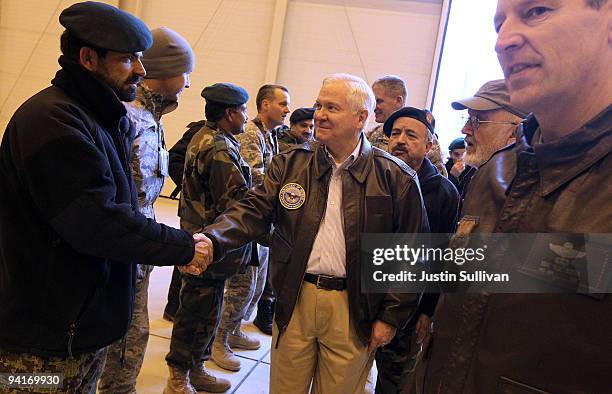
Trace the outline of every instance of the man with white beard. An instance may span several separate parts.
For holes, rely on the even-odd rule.
[[[493,80],[486,83],[471,97],[450,103],[455,110],[467,110],[464,126],[461,131],[465,136],[466,151],[464,160],[467,165],[466,173],[461,176],[459,189],[463,200],[467,192],[467,187],[477,168],[489,160],[495,152],[515,142],[515,129],[521,121],[528,113],[517,108],[510,103],[510,97],[504,80]]]

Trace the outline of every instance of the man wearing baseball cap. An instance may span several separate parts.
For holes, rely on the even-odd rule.
[[[280,131],[278,137],[280,152],[294,145],[305,143],[314,139],[314,108],[298,108],[291,113],[290,120],[290,128]]]
[[[389,139],[388,152],[399,158],[417,172],[431,233],[454,233],[457,219],[459,195],[452,183],[440,173],[427,157],[432,145],[434,128],[426,111],[411,107],[404,107],[390,115],[383,125],[383,131]],[[409,358],[414,352],[410,350],[412,334],[416,331],[418,344],[422,343],[429,334],[431,320],[439,296],[435,294],[424,294],[414,316],[405,327],[398,329],[396,336],[386,345],[378,349],[376,356],[378,375],[376,386],[376,393],[397,393],[406,383],[410,371]]]
[[[127,115],[134,126],[135,136],[131,151],[131,169],[137,192],[139,209],[147,218],[155,219],[153,204],[161,192],[165,178],[168,174],[168,154],[165,144],[164,132],[161,117],[177,108],[179,96],[185,88],[189,88],[189,76],[194,66],[194,54],[188,42],[176,32],[165,27],[152,30],[153,45],[143,53],[142,62],[147,74],[137,89],[135,101],[124,103],[127,110]],[[139,264],[137,267],[136,290],[131,324],[124,342],[117,342],[109,346],[103,371],[98,386],[98,393],[130,393],[136,391],[136,381],[145,355],[149,332],[149,321],[147,304],[149,276],[154,266]]]
[[[66,29],[61,38],[60,67],[51,86],[33,96],[18,109],[9,122],[0,147],[0,207],[0,344],[0,373],[58,373],[63,381],[55,387],[64,392],[92,392],[101,371],[105,347],[125,337],[131,317],[135,289],[136,263],[156,265],[183,265],[182,270],[198,275],[206,268],[208,261],[202,236],[159,224],[140,213],[128,160],[134,130],[121,100],[128,101],[135,99],[138,84],[146,74],[140,60],[141,53],[152,45],[151,33],[144,23],[132,15],[104,3],[86,2],[72,5],[60,14],[59,21]]]
[[[465,157],[466,169],[462,173],[459,180],[461,195],[465,194],[468,185],[477,168],[483,164],[497,151],[514,142],[516,128],[523,118],[527,117],[527,112],[519,109],[510,103],[510,97],[504,80],[494,80],[486,83],[471,97],[450,103],[455,110],[468,110],[465,124],[461,131],[465,136]]]

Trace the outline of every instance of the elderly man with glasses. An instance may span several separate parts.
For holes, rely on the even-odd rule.
[[[516,128],[523,118],[527,116],[527,113],[510,104],[510,98],[504,80],[493,80],[486,83],[471,97],[456,101],[451,104],[455,110],[468,110],[467,114],[464,118],[465,124],[461,131],[465,136],[465,145],[466,151],[464,160],[467,165],[466,173],[461,175],[461,184],[459,188],[463,200],[467,192],[467,187],[472,177],[478,168],[491,158],[494,153],[515,141],[515,132]]]

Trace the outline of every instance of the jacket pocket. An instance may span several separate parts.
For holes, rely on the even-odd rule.
[[[393,226],[393,207],[392,198],[389,196],[365,196],[365,213],[366,211],[365,220],[366,220],[365,227],[365,232],[374,233],[389,233],[394,231]]]
[[[287,264],[290,258],[292,250],[292,246],[278,231],[274,231],[270,247],[270,260],[276,262]]]
[[[551,394],[550,392],[542,390],[524,383],[522,383],[504,376],[500,376],[497,389],[497,394]]]
[[[380,214],[381,215],[392,215],[393,211],[393,204],[391,196],[366,196],[365,200],[366,206],[366,211],[368,216]]]
[[[273,233],[270,247],[269,266],[269,273],[271,276],[271,281],[273,289],[277,297],[283,292],[283,288],[289,267],[289,263],[292,251],[292,246],[277,230]]]

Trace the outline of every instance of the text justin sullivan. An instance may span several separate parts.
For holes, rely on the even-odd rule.
[[[398,273],[384,273],[381,271],[375,271],[373,274],[374,281],[381,282],[510,282],[509,274],[504,273],[500,274],[498,273],[490,274],[483,270],[473,271],[475,272],[461,271],[454,273],[446,271],[433,273],[423,271],[419,272],[402,271]]]

